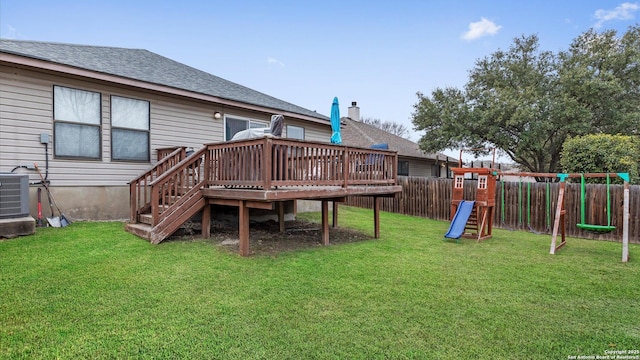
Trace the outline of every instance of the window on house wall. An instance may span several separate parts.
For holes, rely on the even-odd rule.
[[[287,125],[286,130],[287,138],[302,140],[306,139],[305,138],[305,132],[303,127],[295,126],[291,125]]]
[[[54,156],[62,158],[73,158],[100,159],[101,155],[101,97],[100,93],[59,86],[54,86],[53,91],[54,135]]]
[[[136,161],[150,161],[150,147],[149,143],[150,133],[150,103],[147,101],[128,98],[117,96],[111,96],[111,152],[113,160]]]
[[[243,130],[246,130],[250,128],[263,128],[268,126],[267,123],[251,119],[242,118],[229,116],[225,116],[225,140],[227,141],[232,139],[235,134]]]
[[[398,161],[398,175],[403,176],[409,176],[409,161]]]

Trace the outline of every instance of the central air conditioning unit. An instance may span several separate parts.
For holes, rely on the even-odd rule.
[[[25,217],[30,215],[29,202],[29,179],[28,175],[22,174],[4,173],[0,173],[0,219],[15,218]]]

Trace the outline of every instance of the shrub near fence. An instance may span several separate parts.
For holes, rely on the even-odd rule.
[[[494,227],[514,230],[533,231],[539,233],[552,233],[559,188],[559,183],[529,182],[498,182],[496,193],[496,204],[494,216]],[[398,184],[402,186],[402,192],[391,198],[380,198],[380,209],[384,211],[439,220],[450,220],[452,183],[452,179],[398,176]],[[615,231],[605,234],[593,234],[579,229],[574,225],[580,222],[580,183],[567,183],[565,190],[566,228],[568,236],[584,238],[620,241],[622,237],[623,199],[623,185],[610,185],[611,202],[611,224],[617,227]],[[607,225],[606,185],[588,184],[586,188],[586,222],[590,224]],[[630,190],[630,206],[629,239],[631,243],[640,243],[640,185],[631,185]],[[373,200],[369,197],[348,197],[346,205],[373,209]],[[465,199],[471,200],[475,199],[476,180],[465,180]]]

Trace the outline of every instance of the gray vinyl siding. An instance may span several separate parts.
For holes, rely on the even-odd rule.
[[[407,158],[399,157],[399,161],[409,161],[409,176],[425,177],[429,177],[436,176],[433,172],[433,166],[434,162],[430,160],[424,159]]]
[[[268,122],[271,114],[264,114],[238,109],[223,109],[215,104],[122,87],[65,77],[1,65],[0,73],[0,172],[9,172],[16,166],[38,163],[44,173],[45,161],[45,150],[40,141],[40,133],[50,134],[49,153],[49,178],[54,186],[126,186],[128,182],[151,167],[157,156],[156,149],[177,146],[200,148],[204,144],[223,141],[223,121],[212,118],[215,111],[221,111],[227,115],[247,117]],[[63,86],[100,93],[102,103],[101,160],[76,160],[53,158],[53,85]],[[150,102],[150,132],[151,162],[133,162],[111,161],[110,95],[122,96]],[[308,140],[327,141],[330,137],[330,127],[286,118],[285,122],[305,127],[305,135]],[[37,174],[29,172],[31,181],[39,180]]]
[[[291,125],[300,127],[304,128],[305,140],[310,141],[326,142],[329,143],[332,134],[330,126],[323,126],[319,124],[311,123],[306,122],[293,119],[289,119],[285,118],[285,123],[283,137],[286,137],[286,125]]]
[[[197,149],[203,146],[203,144],[222,141],[223,137],[223,125],[224,123],[222,119],[217,120],[213,118],[213,114],[214,110],[198,108],[181,103],[162,101],[152,102],[151,111],[151,143],[153,149],[175,146],[185,146]],[[151,158],[156,159],[155,152]]]
[[[21,72],[1,66],[0,71],[0,172],[10,172],[15,166],[24,165],[30,165],[37,161],[44,168],[44,146],[39,143],[41,132],[51,133],[51,90],[46,87],[45,82],[21,76]],[[30,178],[34,181],[38,179],[37,174],[32,174]]]

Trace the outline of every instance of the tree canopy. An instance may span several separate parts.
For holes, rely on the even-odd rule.
[[[472,148],[492,146],[501,150],[523,169],[535,172],[559,172],[559,162],[563,144],[569,137],[595,133],[622,133],[639,135],[640,129],[640,26],[635,25],[619,37],[614,29],[599,33],[590,29],[573,40],[568,50],[556,53],[540,50],[538,37],[534,35],[515,38],[508,51],[499,50],[475,63],[463,90],[451,87],[437,88],[427,97],[418,91],[412,119],[415,129],[426,131],[418,143],[425,152],[435,152],[450,148]]]
[[[405,125],[398,123],[390,121],[383,121],[379,119],[375,118],[363,118],[362,122],[373,126],[389,133],[405,138],[409,135],[409,129]]]
[[[592,134],[568,139],[563,146],[561,161],[562,171],[569,173],[622,172],[630,174],[631,183],[637,184],[640,183],[640,136],[634,136],[601,134]],[[594,182],[597,180],[603,181],[603,179],[590,179]]]

